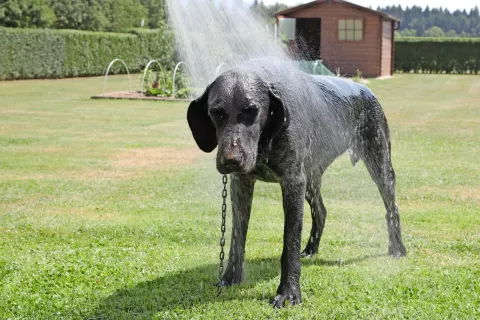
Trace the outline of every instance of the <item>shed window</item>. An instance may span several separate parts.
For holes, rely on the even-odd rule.
[[[338,39],[341,41],[361,41],[363,38],[363,19],[340,19],[338,22]]]

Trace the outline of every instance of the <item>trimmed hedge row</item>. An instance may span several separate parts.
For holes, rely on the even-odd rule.
[[[53,78],[100,75],[104,74],[109,63],[116,58],[124,60],[131,72],[139,71],[152,59],[156,59],[166,66],[171,68],[174,52],[174,42],[172,34],[165,30],[133,30],[129,33],[110,33],[67,30],[0,28],[0,80],[10,79]],[[112,69],[112,73],[125,72],[121,64],[115,64]]]
[[[50,78],[103,75],[108,64],[115,58],[120,58],[125,61],[131,72],[139,71],[152,59],[157,59],[168,68],[172,67],[174,52],[174,42],[173,35],[164,29],[152,30],[133,30],[129,33],[111,33],[65,30],[6,28],[0,28],[0,80],[11,79]],[[400,72],[447,73],[480,73],[480,38],[434,38],[412,37],[395,39],[395,71]],[[124,72],[123,68],[119,63],[112,67],[112,73]]]
[[[444,73],[473,73],[478,74],[480,70],[480,38],[434,38],[412,37],[400,38],[395,40],[395,71],[400,72]]]

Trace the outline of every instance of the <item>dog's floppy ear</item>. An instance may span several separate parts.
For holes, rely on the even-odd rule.
[[[193,136],[199,148],[203,151],[208,153],[214,150],[218,144],[216,134],[216,130],[208,114],[208,93],[213,84],[213,83],[208,86],[203,94],[198,98],[190,103],[187,113],[187,120]]]
[[[263,129],[263,133],[268,142],[272,141],[276,137],[280,134],[288,127],[290,122],[290,118],[288,109],[284,105],[282,99],[276,91],[273,85],[269,85],[269,90],[270,104],[268,112],[268,116],[265,128]]]

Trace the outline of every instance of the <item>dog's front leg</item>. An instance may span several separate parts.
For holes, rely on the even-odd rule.
[[[220,285],[227,286],[243,281],[244,273],[245,246],[252,203],[255,180],[243,175],[232,174],[230,187],[231,191],[232,213],[232,233],[228,264],[222,279]]]
[[[285,221],[284,226],[284,239],[283,250],[281,260],[281,279],[280,284],[277,290],[277,294],[272,303],[273,307],[281,308],[288,299],[292,305],[301,303],[301,294],[299,281],[301,272],[301,236],[303,220],[304,203],[306,184],[304,174],[295,176],[286,178],[281,181]]]

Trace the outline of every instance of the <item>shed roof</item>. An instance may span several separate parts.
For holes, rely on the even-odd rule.
[[[383,17],[385,19],[396,21],[400,22],[401,20],[394,16],[375,10],[358,5],[347,1],[339,0],[316,0],[311,2],[294,7],[281,11],[276,13],[275,16],[284,15],[295,11],[313,6],[324,2],[331,1],[341,3],[345,3],[345,4],[361,10],[373,13]]]

